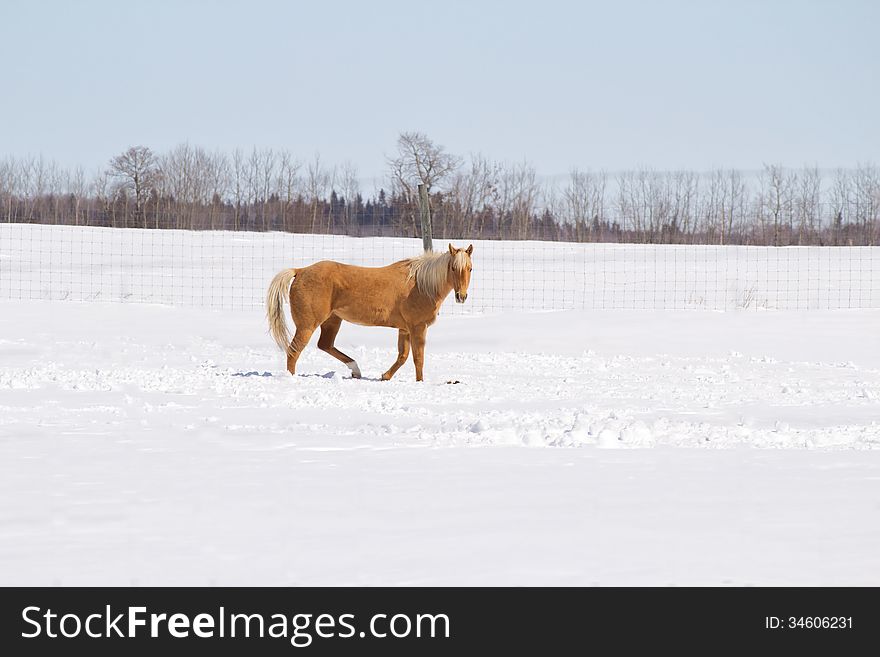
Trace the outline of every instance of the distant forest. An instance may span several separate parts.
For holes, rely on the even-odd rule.
[[[870,163],[826,173],[815,167],[792,169],[767,164],[754,175],[727,168],[708,172],[637,170],[614,173],[572,170],[563,182],[543,183],[530,163],[497,163],[479,155],[464,159],[449,153],[421,133],[402,133],[387,163],[387,185],[365,198],[353,165],[327,166],[318,156],[302,161],[286,150],[257,149],[226,154],[183,143],[166,154],[135,145],[109,161],[105,170],[88,177],[82,169],[69,170],[41,157],[0,159],[0,220],[7,222],[164,229],[258,231],[344,234],[356,236],[420,236],[417,185],[424,184],[428,191],[435,239],[453,238],[692,244],[793,245],[876,245],[880,239],[880,168]]]

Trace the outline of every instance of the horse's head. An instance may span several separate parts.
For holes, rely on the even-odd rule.
[[[471,276],[472,268],[471,256],[473,251],[473,246],[469,245],[466,249],[458,249],[449,244],[450,259],[449,263],[448,274],[449,279],[455,293],[455,300],[459,303],[464,303],[468,295],[468,288]]]

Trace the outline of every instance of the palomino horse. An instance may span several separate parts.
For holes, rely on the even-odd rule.
[[[329,261],[321,261],[307,267],[282,270],[273,278],[267,293],[267,314],[271,334],[281,349],[287,353],[287,370],[295,375],[297,359],[317,327],[321,328],[318,347],[347,365],[356,379],[361,377],[360,369],[352,358],[335,348],[334,342],[343,320],[362,325],[394,327],[399,330],[397,359],[381,377],[388,381],[407,360],[411,344],[417,381],[423,381],[424,351],[427,327],[433,323],[445,298],[454,290],[456,302],[463,303],[466,299],[472,270],[471,257],[473,246],[463,249],[454,248],[450,243],[448,252],[428,253],[383,267],[373,268],[355,266]],[[291,313],[296,329],[292,341],[283,313],[283,302],[288,295]]]

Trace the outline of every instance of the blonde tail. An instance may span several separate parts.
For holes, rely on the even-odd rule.
[[[296,269],[291,268],[279,272],[271,281],[267,294],[266,303],[266,311],[271,335],[282,350],[288,353],[291,338],[289,329],[283,313],[285,298],[289,296],[289,288],[297,273]]]

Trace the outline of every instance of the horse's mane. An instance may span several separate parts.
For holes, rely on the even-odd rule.
[[[447,280],[447,270],[451,259],[453,269],[459,271],[467,265],[468,255],[464,250],[458,250],[454,256],[448,251],[438,253],[430,252],[425,253],[409,260],[409,278],[414,279],[419,290],[427,296],[435,298],[439,296]]]

